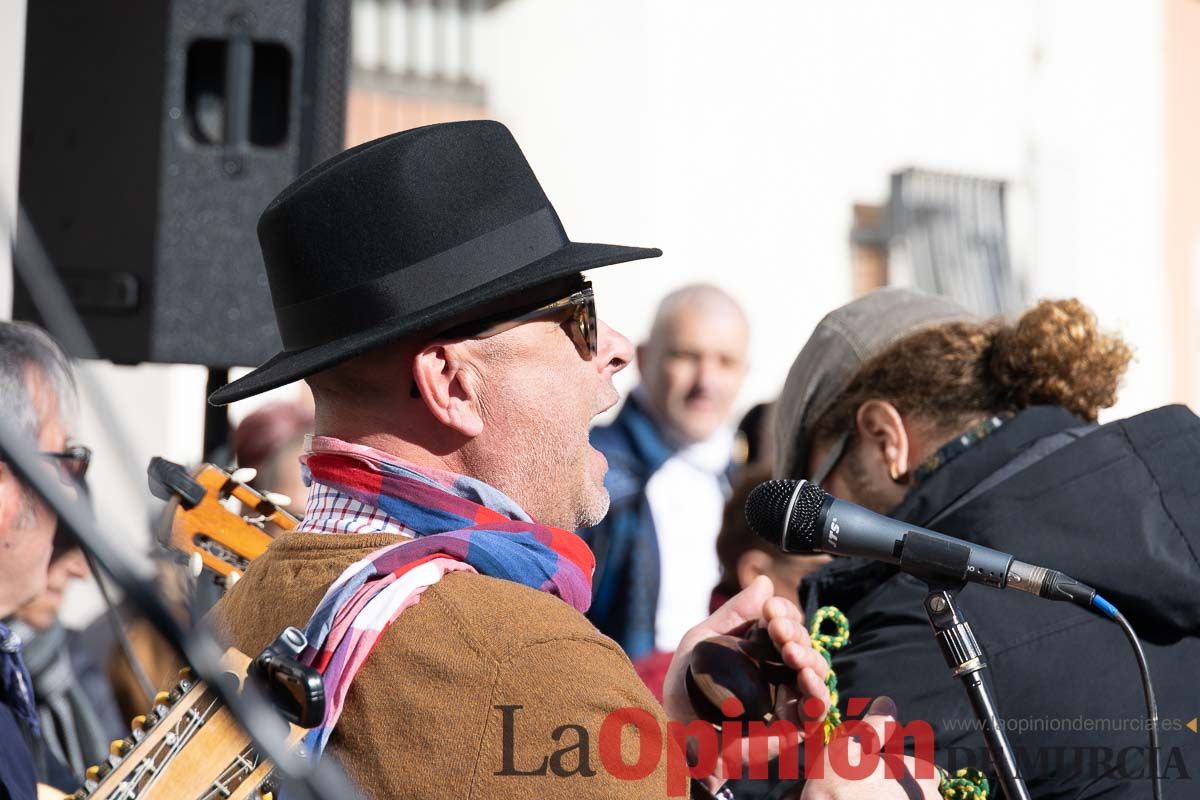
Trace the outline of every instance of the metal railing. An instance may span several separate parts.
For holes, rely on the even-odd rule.
[[[907,266],[917,288],[950,297],[978,314],[991,315],[1016,310],[1022,300],[1010,261],[1005,210],[1005,185],[1003,181],[910,169],[893,174],[887,215],[890,264]]]

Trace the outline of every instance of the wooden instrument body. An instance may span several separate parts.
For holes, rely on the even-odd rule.
[[[157,695],[152,709],[132,722],[130,736],[113,742],[109,758],[89,769],[84,786],[70,796],[39,786],[39,800],[64,797],[79,800],[267,800],[275,795],[271,763],[259,757],[229,710],[205,684],[195,680],[185,668],[174,687]],[[252,560],[263,553],[276,533],[294,529],[299,521],[263,495],[214,465],[204,464],[189,475],[183,468],[156,458],[150,468],[152,491],[169,502],[165,513],[170,529],[159,536],[161,543],[195,559],[197,555],[204,566],[226,580],[241,574]],[[221,661],[229,679],[237,682],[240,691],[252,659],[231,647]],[[293,745],[306,733],[302,727],[287,725],[287,742]]]
[[[294,529],[299,522],[296,518],[247,485],[234,480],[228,472],[210,464],[204,464],[192,474],[192,479],[204,489],[203,498],[193,505],[177,492],[169,501],[167,513],[171,515],[170,538],[163,543],[187,555],[194,553],[200,555],[204,567],[227,579],[233,571],[242,574],[252,561],[264,552],[276,534]]]

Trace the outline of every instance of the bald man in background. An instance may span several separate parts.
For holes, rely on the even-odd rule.
[[[676,290],[661,301],[648,339],[636,349],[640,381],[612,424],[592,430],[592,445],[606,456],[610,465],[605,482],[611,498],[610,512],[598,526],[580,532],[597,556],[593,603],[587,615],[602,632],[616,640],[634,661],[655,651],[673,651],[692,621],[709,613],[710,592],[720,578],[714,545],[728,494],[734,436],[729,416],[746,371],[749,328],[744,311],[727,293],[714,286],[699,283]]]

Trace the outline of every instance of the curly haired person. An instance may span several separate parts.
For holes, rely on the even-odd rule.
[[[1169,406],[1099,425],[1098,412],[1112,405],[1132,352],[1119,336],[1101,331],[1093,314],[1078,300],[1043,301],[1013,321],[978,319],[947,300],[900,289],[884,289],[844,305],[823,319],[793,364],[776,411],[776,477],[810,478],[834,495],[895,518],[1011,554],[1026,562],[1061,570],[1097,589],[1132,621],[1148,657],[1163,721],[1160,759],[1166,781],[1190,781],[1200,773],[1200,738],[1177,722],[1196,716],[1195,666],[1200,658],[1200,421],[1186,406]],[[1148,797],[1146,711],[1136,662],[1119,628],[1097,614],[1024,594],[970,586],[960,593],[961,606],[987,656],[988,674],[1021,770],[1034,798]],[[904,722],[926,720],[936,735],[936,761],[944,767],[991,767],[965,694],[947,669],[921,605],[928,587],[887,564],[838,557],[804,581],[800,596],[809,612],[821,605],[837,605],[850,617],[851,642],[833,658],[842,699],[888,694],[897,700]],[[1194,796],[1195,788],[1167,789],[1166,796]]]

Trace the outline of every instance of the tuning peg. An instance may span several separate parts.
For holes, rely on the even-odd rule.
[[[268,491],[264,493],[264,498],[269,502],[278,507],[284,508],[291,505],[292,501],[291,497],[281,493]]]
[[[117,767],[132,748],[133,742],[128,739],[119,739],[111,741],[109,755],[106,762],[111,768]]]
[[[189,557],[188,566],[190,575],[194,578],[198,578],[201,574],[204,566],[202,556],[197,552],[193,552]]]
[[[92,788],[112,770],[112,766],[107,762],[102,762],[99,764],[88,767],[85,773],[85,784],[92,783]]]
[[[170,692],[166,691],[159,691],[154,698],[153,709],[159,717],[165,717],[174,702]]]
[[[194,672],[190,666],[184,666],[177,672],[177,679],[181,682],[195,682],[195,677]]]
[[[236,470],[230,476],[233,481],[238,483],[247,484],[254,480],[257,475],[257,470],[254,468],[244,467]]]
[[[146,720],[146,715],[138,715],[131,720],[130,724],[131,736],[135,742],[139,741],[145,736]]]
[[[230,571],[225,580],[226,582],[226,591],[239,581],[242,576],[241,572],[235,569]]]

